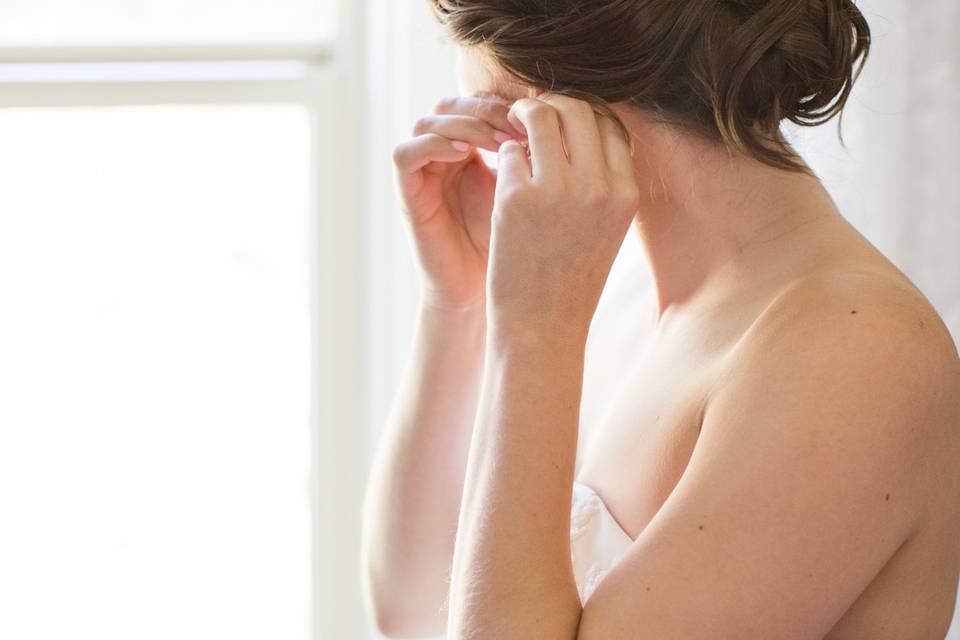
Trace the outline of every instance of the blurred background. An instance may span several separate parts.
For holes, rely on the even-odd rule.
[[[359,577],[360,508],[369,461],[408,352],[420,291],[393,187],[391,151],[441,96],[457,93],[453,46],[446,43],[419,0],[0,0],[0,489],[0,637],[7,639],[375,639],[364,612]],[[830,189],[846,217],[920,286],[956,335],[960,337],[960,121],[960,4],[946,0],[860,0],[875,35],[874,52],[843,116],[844,149],[837,141],[836,124],[789,133]],[[647,277],[637,246],[628,239],[611,277]]]

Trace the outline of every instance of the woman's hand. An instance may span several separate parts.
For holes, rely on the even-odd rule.
[[[446,309],[462,310],[483,304],[496,175],[483,161],[476,148],[497,151],[503,141],[519,135],[508,120],[508,103],[492,94],[478,92],[474,96],[445,98],[438,102],[431,115],[420,118],[414,126],[412,138],[398,145],[393,152],[396,183],[407,219],[411,227],[418,259],[424,279],[425,303]]]
[[[584,341],[607,277],[638,207],[639,192],[634,175],[631,146],[611,119],[595,113],[588,103],[565,96],[542,94],[536,98],[515,101],[508,114],[511,122],[524,128],[529,138],[529,155],[519,142],[507,142],[500,147],[488,276],[488,321],[495,335]]]

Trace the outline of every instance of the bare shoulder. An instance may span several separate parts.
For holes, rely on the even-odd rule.
[[[808,275],[785,286],[756,319],[737,345],[737,359],[754,357],[773,346],[777,351],[798,351],[840,361],[854,355],[857,362],[883,367],[899,367],[907,363],[918,365],[918,373],[947,383],[960,381],[960,359],[952,335],[940,316],[923,294],[911,284],[893,276],[872,272],[836,270]]]
[[[864,598],[864,607],[850,614],[858,632],[888,615],[876,612],[881,605],[901,602],[905,590],[884,590],[892,584],[941,584],[952,613],[954,595],[946,567],[932,579],[930,568],[954,561],[958,502],[958,358],[953,342],[938,316],[918,290],[898,277],[849,271],[812,274],[784,287],[768,301],[739,341],[722,355],[704,407],[695,446],[681,477],[631,550],[599,585],[584,610],[583,628],[599,628],[613,619],[621,624],[603,637],[622,637],[630,619],[645,627],[649,637],[691,637],[691,619],[709,628],[711,637],[824,638],[876,582],[881,587]],[[938,590],[933,586],[926,592],[909,588],[910,606]],[[636,598],[637,584],[645,584],[644,598]],[[885,638],[897,635],[889,626]]]
[[[887,424],[893,430],[937,432],[954,442],[960,441],[960,359],[952,335],[935,309],[915,286],[896,276],[870,272],[841,270],[812,274],[792,282],[773,298],[732,350],[724,377],[731,381],[747,382],[756,390],[764,389],[766,381],[790,378],[821,386],[823,402],[843,403],[849,407],[874,407],[890,418]],[[947,443],[939,438],[927,438],[928,442]],[[868,429],[872,426],[862,422],[860,428]]]
[[[849,488],[852,483],[895,485],[907,508],[888,524],[904,535],[942,506],[947,487],[960,487],[955,461],[960,452],[960,359],[949,331],[923,294],[907,283],[878,274],[846,272],[813,275],[790,284],[774,297],[729,353],[707,400],[699,447],[713,455],[727,447],[749,442],[766,450],[769,458],[777,451],[807,452],[802,460],[784,458],[784,466],[804,470],[804,477],[821,479],[823,487],[814,482],[795,489],[826,495],[840,482]]]

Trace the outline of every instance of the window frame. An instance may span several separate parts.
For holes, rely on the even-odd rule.
[[[312,552],[311,563],[311,635],[314,640],[368,637],[369,629],[360,596],[360,523],[356,515],[362,500],[366,438],[364,402],[365,348],[363,329],[366,318],[363,286],[367,261],[364,217],[366,197],[362,185],[365,137],[363,66],[365,37],[363,3],[336,1],[337,30],[332,42],[201,46],[0,48],[0,65],[127,65],[131,78],[119,80],[0,80],[0,109],[173,104],[249,104],[294,103],[306,106],[310,123],[312,164],[310,225],[311,427]],[[273,73],[267,63],[260,72],[220,79],[177,78],[177,68],[185,72],[197,62],[225,65],[249,61],[278,63]],[[168,79],[136,78],[137,64],[170,63]],[[280,65],[291,61],[302,65],[302,74],[279,73]]]
[[[38,63],[61,62],[86,63],[109,62],[158,62],[227,60],[231,61],[293,59],[319,61],[330,61],[335,55],[337,46],[330,43],[291,43],[224,44],[207,45],[197,44],[133,46],[62,46],[40,47],[0,47],[0,63]]]

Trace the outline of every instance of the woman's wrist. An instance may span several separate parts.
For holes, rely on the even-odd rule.
[[[454,300],[436,294],[426,289],[422,293],[421,306],[421,312],[432,313],[439,315],[448,315],[452,317],[460,317],[467,318],[478,315],[485,318],[486,310],[486,299],[485,292],[481,291],[472,298]]]
[[[479,300],[473,304],[453,305],[436,301],[425,295],[420,305],[418,318],[421,332],[431,341],[443,344],[445,349],[455,348],[460,357],[468,357],[472,352],[482,356],[486,338],[487,324],[485,307]]]
[[[420,308],[420,319],[431,333],[437,332],[487,344],[497,349],[516,350],[544,349],[556,352],[560,350],[574,354],[582,353],[585,347],[589,326],[570,318],[560,318],[555,323],[534,317],[508,318],[502,314],[490,315],[486,297],[483,292],[473,299],[453,301],[433,295],[428,291],[424,291]]]
[[[487,328],[487,341],[490,348],[496,351],[545,351],[559,355],[563,353],[575,356],[581,356],[585,350],[587,331],[575,323],[560,323],[554,324],[539,322],[534,319],[506,322],[490,322]]]

